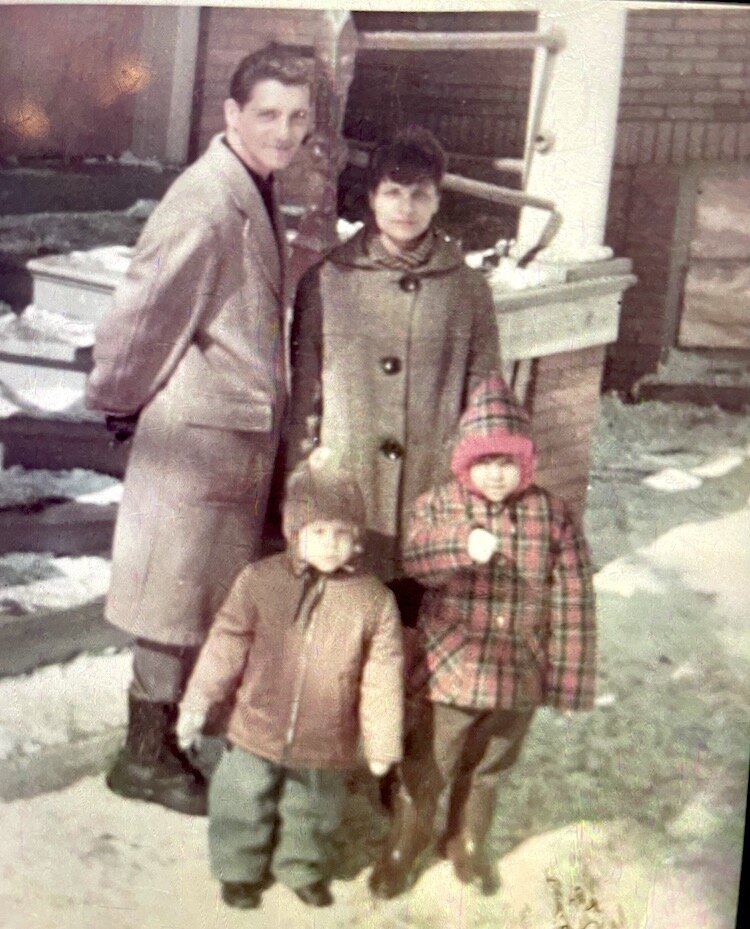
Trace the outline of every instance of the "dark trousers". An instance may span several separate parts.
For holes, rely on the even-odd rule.
[[[270,872],[281,882],[295,890],[323,878],[330,837],[340,823],[345,795],[345,779],[342,771],[315,769],[290,769],[234,747],[230,747],[224,754],[211,780],[209,794],[209,848],[212,874],[223,882],[259,882]]]
[[[178,703],[181,699],[186,685],[198,655],[199,648],[168,645],[146,639],[138,638],[135,643],[133,655],[133,677],[130,687],[130,695],[139,700],[164,703]]]
[[[422,701],[415,706],[406,736],[403,775],[405,786],[421,807],[423,816],[429,819],[434,813],[441,793],[446,786],[451,785],[447,832],[451,834],[462,820],[462,813],[470,797],[482,793],[494,796],[500,775],[516,762],[533,717],[535,710],[473,710],[445,704]]]

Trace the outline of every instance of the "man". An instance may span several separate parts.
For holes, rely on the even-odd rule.
[[[106,413],[109,427],[121,441],[135,433],[114,540],[112,580],[106,606],[106,619],[135,636],[134,673],[129,695],[129,718],[126,742],[107,778],[108,787],[120,795],[151,801],[190,814],[205,814],[206,783],[177,745],[174,732],[178,704],[197,653],[215,613],[241,567],[257,556],[285,400],[283,326],[284,232],[273,198],[273,172],[289,166],[311,126],[309,62],[287,47],[274,43],[244,58],[232,77],[229,97],[224,104],[226,131],[213,139],[204,155],[184,172],[167,193],[145,226],[126,277],[116,295],[112,312],[99,327],[87,393],[87,406]]]

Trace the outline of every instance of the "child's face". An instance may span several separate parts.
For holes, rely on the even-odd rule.
[[[500,503],[510,495],[520,486],[521,478],[521,471],[518,463],[513,457],[504,455],[494,455],[481,458],[471,466],[469,472],[470,478],[475,488],[488,500],[493,503]]]
[[[298,535],[297,552],[299,559],[323,573],[333,573],[347,563],[352,557],[355,551],[356,535],[355,529],[349,524],[332,520],[316,520],[303,526]]]

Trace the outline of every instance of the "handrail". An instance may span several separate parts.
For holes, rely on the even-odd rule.
[[[422,32],[400,31],[359,32],[358,49],[375,50],[425,51],[447,50],[452,51],[527,49],[545,48],[551,51],[557,51],[562,45],[562,39],[558,34],[552,33],[522,32]]]

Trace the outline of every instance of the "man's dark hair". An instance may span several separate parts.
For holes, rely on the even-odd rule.
[[[260,49],[247,55],[238,65],[231,78],[229,95],[242,108],[252,95],[255,85],[261,81],[272,79],[289,86],[311,85],[313,78],[313,63],[312,50],[301,46],[286,45],[278,42],[271,42]]]
[[[367,191],[373,193],[385,178],[401,184],[412,184],[424,180],[432,180],[438,187],[445,173],[447,160],[445,151],[432,133],[423,127],[411,126],[398,132],[391,141],[379,145],[371,155],[367,176]]]

